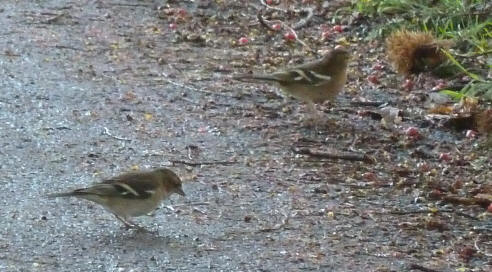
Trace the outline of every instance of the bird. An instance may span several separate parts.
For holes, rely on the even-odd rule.
[[[323,58],[269,74],[244,74],[236,75],[232,78],[242,81],[248,81],[252,80],[274,82],[286,93],[306,102],[310,110],[315,112],[314,104],[320,104],[327,100],[333,100],[343,88],[347,80],[347,68],[350,57],[349,51],[342,47],[338,47],[329,51]]]
[[[162,201],[170,196],[174,193],[185,196],[180,178],[171,170],[166,168],[159,168],[151,171],[129,172],[103,181],[86,188],[77,189],[69,192],[57,193],[47,195],[48,198],[66,197],[75,197],[91,201],[101,205],[107,210],[115,215],[115,217],[123,223],[127,229],[133,228],[145,230],[131,221],[130,218],[145,215],[157,208]]]

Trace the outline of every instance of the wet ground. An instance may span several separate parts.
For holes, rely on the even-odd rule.
[[[347,89],[331,107],[325,105],[318,108],[329,121],[310,128],[303,120],[306,110],[302,102],[280,96],[268,85],[235,82],[228,77],[234,73],[265,68],[259,63],[269,54],[277,55],[270,63],[303,56],[303,45],[288,45],[263,29],[256,19],[258,4],[246,6],[239,1],[182,1],[171,1],[159,10],[160,3],[148,1],[25,1],[3,0],[0,9],[0,133],[0,219],[0,271],[408,271],[412,268],[434,271],[490,271],[492,267],[491,222],[489,213],[479,205],[457,205],[439,199],[440,194],[473,195],[470,191],[480,188],[482,194],[490,194],[490,152],[480,147],[480,138],[467,139],[462,132],[440,127],[425,119],[420,100],[389,86],[370,86],[361,76],[382,51],[376,47],[362,50],[355,42],[350,46],[355,56]],[[172,167],[183,179],[186,198],[174,196],[153,214],[135,221],[157,233],[139,233],[122,229],[121,224],[99,206],[73,199],[45,199],[44,194],[80,187],[125,171],[158,167]],[[404,112],[403,124],[383,128],[375,106],[350,103],[360,97],[386,103]],[[333,154],[357,154],[337,160],[299,154],[302,148]],[[423,137],[411,140],[402,131],[411,126],[418,127]],[[242,35],[259,37],[245,47],[235,43]],[[447,153],[451,159],[438,159],[441,153]],[[334,46],[336,41],[327,41],[325,48]],[[184,8],[184,14],[168,8]]]

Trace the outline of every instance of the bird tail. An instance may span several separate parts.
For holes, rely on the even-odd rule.
[[[47,194],[46,197],[49,198],[65,197],[69,197],[76,196],[74,197],[86,195],[89,193],[82,191],[76,190],[76,191],[61,193]]]
[[[270,75],[254,74],[241,74],[239,75],[235,75],[233,78],[233,79],[241,81],[259,80],[264,81],[271,81],[278,82],[279,80],[278,78]]]

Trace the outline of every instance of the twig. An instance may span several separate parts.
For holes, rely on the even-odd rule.
[[[205,90],[202,88],[199,89],[194,87],[184,85],[183,83],[179,83],[168,79],[169,76],[165,73],[163,71],[162,75],[165,77],[161,79],[166,82],[175,86],[183,88],[189,90],[197,92],[201,92],[207,94],[223,96],[235,98],[235,96],[227,94],[214,92],[209,91]]]
[[[191,203],[185,203],[173,205],[169,205],[163,206],[166,208],[172,211],[175,211],[174,207],[191,206],[203,206],[210,205],[210,202],[193,202]]]
[[[40,23],[49,24],[53,23],[58,22],[59,19],[66,15],[66,13],[55,14],[49,13],[44,13],[46,14],[41,13],[41,15],[48,15],[53,16],[45,20],[40,22]]]
[[[377,101],[352,101],[351,100],[350,105],[355,106],[363,106],[374,107],[378,107],[386,103],[387,102]]]
[[[437,210],[435,211],[423,209],[424,210],[420,210],[404,211],[394,210],[389,212],[390,214],[401,215],[415,214],[424,213],[454,213],[461,216],[475,220],[478,220],[478,218],[468,214],[454,210]]]
[[[230,165],[235,164],[238,162],[236,161],[219,161],[201,162],[191,162],[180,160],[170,160],[170,162],[177,164],[182,164],[190,166],[194,166],[209,165]]]
[[[279,11],[287,13],[289,11],[275,7],[269,6],[271,5],[266,4],[264,0],[260,0],[261,4],[265,6],[268,9],[270,9]]]
[[[477,238],[474,242],[475,249],[478,250],[476,251],[488,257],[492,257],[492,254],[486,252],[481,250],[478,246],[477,241],[478,243],[479,238]]]
[[[50,262],[38,260],[24,260],[19,258],[15,258],[8,256],[0,256],[0,260],[5,260],[18,263],[34,264],[35,263],[45,265],[58,265],[58,263],[56,262]]]
[[[302,28],[307,25],[312,18],[314,14],[314,9],[309,7],[302,10],[303,11],[307,12],[307,15],[293,26],[293,29],[299,30],[298,29]]]
[[[307,25],[312,18],[314,14],[313,8],[306,8],[301,11],[304,11],[308,13],[307,16],[302,19],[294,25],[291,29],[293,29],[297,30]],[[260,11],[257,16],[258,19],[261,25],[272,31],[276,32],[277,30],[272,27],[268,22],[278,22],[282,23],[281,21],[277,20],[273,21],[269,21],[265,20],[263,16],[262,11]]]
[[[351,161],[362,161],[368,163],[374,163],[374,159],[369,156],[365,154],[349,153],[330,153],[318,150],[313,150],[309,148],[293,148],[293,152],[297,154],[308,155],[315,157],[322,158],[335,159],[339,159]]]
[[[174,205],[173,205],[174,207],[187,206],[203,206],[210,205],[210,202],[192,202],[190,203],[185,203]]]
[[[289,216],[286,214],[285,214],[283,219],[282,222],[281,222],[277,224],[272,227],[268,228],[264,228],[257,231],[257,232],[261,233],[262,232],[269,232],[281,229],[282,228],[287,224],[288,224]]]
[[[426,272],[440,272],[437,270],[431,269],[418,264],[411,264],[409,267],[410,270],[418,270]]]
[[[260,24],[271,31],[278,31],[273,28],[273,27],[269,25],[263,17],[262,14],[261,10],[257,15],[258,21],[259,19]]]
[[[3,51],[6,53],[1,53],[0,55],[2,55],[10,57],[18,57],[22,55],[18,54],[17,54],[12,51],[7,49],[8,50]]]
[[[103,134],[107,135],[115,139],[125,141],[131,141],[131,139],[120,137],[114,135],[110,133],[109,129],[107,127],[103,127],[104,131],[103,130]]]
[[[109,6],[113,6],[128,7],[149,7],[152,5],[140,4],[136,4],[120,3],[113,3],[109,4]]]
[[[55,10],[64,10],[71,9],[74,7],[70,5],[67,6],[55,7],[52,8]]]
[[[298,42],[305,47],[310,51],[314,53],[316,53],[313,49],[308,46],[305,42],[298,38],[298,36],[294,29],[286,24],[287,23],[281,22],[283,26],[289,30],[294,36],[296,41]]]
[[[56,45],[52,47],[55,47],[53,48],[60,49],[70,49],[76,51],[84,51],[86,50],[70,46],[60,45]]]
[[[445,196],[441,198],[444,202],[453,203],[453,204],[472,205],[478,205],[484,207],[488,207],[491,203],[492,202],[488,199],[482,198],[473,198],[461,197],[453,195],[445,195]]]
[[[310,52],[315,53],[317,52],[308,46],[305,42],[300,39],[299,38],[296,32],[293,27],[291,27],[284,22],[279,20],[277,20],[269,21],[264,19],[260,10],[260,12],[257,16],[260,22],[260,24],[264,26],[270,30],[275,31],[273,28],[268,25],[268,23],[280,23],[286,29],[291,33],[294,35],[295,40],[301,44],[303,46],[307,48]]]
[[[0,36],[3,36],[6,35],[4,36],[8,35],[20,33],[19,31],[7,31],[9,32],[0,33]]]
[[[391,186],[393,185],[384,183],[376,182],[366,183],[368,182],[361,184],[346,183],[345,186],[356,189],[377,188],[382,188],[393,187]]]
[[[467,218],[474,220],[478,220],[480,219],[476,217],[465,213],[463,212],[452,210],[446,211],[448,210],[443,210],[445,211],[439,211],[442,212],[452,212],[458,215],[460,215]]]
[[[433,213],[432,211],[423,209],[424,210],[417,210],[405,211],[393,210],[389,212],[390,214],[401,215],[415,214],[428,213]]]

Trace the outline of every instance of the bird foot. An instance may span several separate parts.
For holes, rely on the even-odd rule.
[[[124,225],[124,228],[127,230],[134,229],[139,232],[149,232],[148,230],[131,221],[126,218],[124,218],[115,214],[114,214],[117,219],[121,221]]]
[[[130,230],[134,230],[139,233],[148,233],[155,234],[158,232],[156,231],[149,230],[136,224],[131,225],[129,224],[124,224],[126,225],[122,226],[122,229],[124,229],[128,231]]]
[[[302,121],[302,125],[307,128],[317,128],[319,122],[318,118],[308,117],[310,118],[304,118]]]
[[[313,117],[306,119],[305,118],[302,122],[303,127],[311,129],[318,131],[326,129],[334,129],[338,127],[339,127],[337,120],[332,119],[328,118],[323,118],[316,116],[317,117]]]

